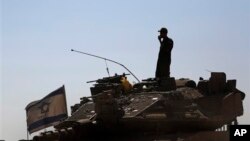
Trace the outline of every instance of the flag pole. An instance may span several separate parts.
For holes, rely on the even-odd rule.
[[[67,105],[66,92],[64,84],[63,87],[65,99],[66,112],[68,118],[68,112]]]
[[[29,131],[28,131],[28,127],[27,127],[26,132],[27,132],[27,140],[29,140]],[[26,110],[26,117],[28,117],[28,114],[26,108],[25,109]],[[28,125],[27,125],[28,126]]]
[[[45,125],[44,132],[46,133],[47,132],[47,127]],[[47,117],[47,112],[46,111],[44,116]],[[46,110],[47,111],[47,110]]]
[[[29,140],[29,134],[27,129],[27,140]]]

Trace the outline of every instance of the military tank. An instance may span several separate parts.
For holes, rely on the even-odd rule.
[[[237,124],[237,117],[243,115],[243,101],[245,94],[236,88],[236,80],[227,80],[224,72],[211,72],[211,77],[205,81],[202,77],[198,82],[188,79],[175,79],[174,77],[159,79],[149,78],[136,83],[132,86],[127,79],[127,74],[117,75],[106,77],[93,81],[88,81],[94,83],[90,89],[91,96],[81,98],[79,103],[71,106],[71,116],[54,127],[55,131],[44,132],[32,139],[36,141],[90,141],[109,140],[113,141],[117,140],[124,141],[213,141],[229,141],[228,125]]]

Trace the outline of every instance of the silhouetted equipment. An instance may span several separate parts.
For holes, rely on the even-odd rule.
[[[126,69],[139,83],[140,81],[127,67],[120,63],[116,61],[102,57],[95,55],[87,53],[80,51],[76,51],[78,50],[71,49],[71,51],[83,54],[87,55],[101,59],[105,60],[105,64],[107,60],[108,61],[109,61],[119,65]],[[108,73],[109,75],[109,71],[108,67],[106,68]],[[107,66],[107,64],[105,65]]]
[[[134,84],[133,88],[128,91],[123,91],[123,85],[121,81],[126,75],[125,74],[106,77],[88,82],[96,82],[90,89],[92,96],[81,98],[81,102],[71,107],[72,113],[70,117],[56,126],[56,131],[52,132],[45,132],[39,136],[33,138],[34,141],[65,141],[83,141],[81,140],[89,141],[110,140],[114,141],[118,140],[123,141],[131,140],[142,141],[154,141],[158,140],[171,141],[229,141],[229,135],[226,129],[227,125],[233,124],[237,124],[237,117],[243,115],[243,107],[242,102],[244,98],[245,94],[236,88],[236,80],[226,80],[226,73],[212,72],[210,79],[206,80],[202,79],[196,84],[193,80],[182,78],[183,79],[168,78],[159,81],[154,78],[150,78],[146,79],[141,82]]]

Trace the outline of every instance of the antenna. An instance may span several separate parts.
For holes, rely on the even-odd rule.
[[[107,63],[107,61],[105,59],[106,68],[109,78],[110,76],[109,69]]]
[[[122,64],[113,60],[102,57],[95,55],[87,53],[80,51],[76,51],[78,50],[71,49],[71,51],[83,54],[87,55],[101,59],[106,60],[104,61],[109,61],[119,65],[126,69],[139,83],[141,81],[126,67]],[[108,73],[109,75],[108,66],[107,68]]]
[[[213,72],[213,71],[206,69],[204,70],[208,72]]]

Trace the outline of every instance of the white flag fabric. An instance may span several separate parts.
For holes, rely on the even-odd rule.
[[[66,101],[65,90],[64,86],[63,86],[52,92],[40,100],[34,101],[29,104],[26,106],[27,124],[28,129],[29,133],[33,133],[34,132],[56,124],[67,117],[67,110]]]

